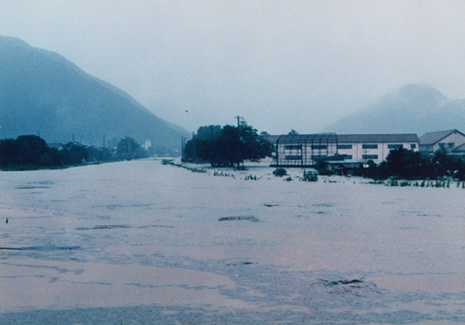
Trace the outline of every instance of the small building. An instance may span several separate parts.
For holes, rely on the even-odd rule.
[[[338,155],[332,157],[324,158],[318,161],[319,168],[324,168],[328,172],[332,174],[340,175],[345,176],[351,176],[355,174],[358,169],[362,168],[363,162],[346,159],[349,158],[345,155]]]
[[[461,132],[456,129],[448,130],[425,133],[420,138],[420,151],[424,154],[431,154],[439,150],[442,150],[451,153],[460,151],[461,146],[465,143],[465,134]]]
[[[275,145],[276,149],[273,159],[272,166],[303,167],[314,166],[317,162],[329,157],[336,156],[343,156],[344,159],[354,163],[357,162],[365,163],[370,160],[379,163],[385,160],[391,150],[402,148],[418,151],[420,140],[416,134],[343,134],[339,135],[335,133],[323,133],[321,134],[293,135],[283,135],[278,137]]]

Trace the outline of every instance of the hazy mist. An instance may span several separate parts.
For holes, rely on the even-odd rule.
[[[293,129],[303,133],[317,132],[338,119],[354,113],[386,93],[409,83],[423,82],[435,87],[450,98],[465,98],[465,1],[394,0],[390,1],[206,1],[53,0],[1,0],[0,5],[0,34],[20,38],[33,46],[58,52],[92,75],[109,82],[127,92],[158,116],[193,131],[202,124],[235,124],[234,116],[241,115],[256,128],[273,133],[283,133]]]

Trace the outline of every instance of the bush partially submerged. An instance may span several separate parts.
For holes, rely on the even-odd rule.
[[[273,175],[277,177],[282,177],[286,175],[287,175],[287,171],[283,168],[277,168],[273,171]]]
[[[163,165],[174,165],[174,159],[163,159],[162,162]]]

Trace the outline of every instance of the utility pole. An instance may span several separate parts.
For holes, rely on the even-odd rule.
[[[241,117],[239,116],[234,117],[237,118],[237,125],[239,131],[240,125],[240,121]]]
[[[184,153],[185,141],[185,137],[183,136],[181,136],[181,160],[184,160]]]
[[[197,151],[195,139],[195,134],[196,133],[192,132],[192,150],[193,152],[192,155],[195,162],[197,159]]]
[[[236,116],[237,120],[237,155],[237,167],[239,170],[240,159],[241,161],[240,148],[240,136],[241,138],[240,131],[240,121],[241,117],[240,116]]]

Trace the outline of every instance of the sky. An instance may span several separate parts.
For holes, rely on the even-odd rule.
[[[450,98],[465,98],[465,0],[283,0],[279,1],[267,0],[198,0],[194,1],[158,0],[0,0],[0,35],[18,37],[33,46],[59,53],[87,72],[122,89],[158,116],[192,131],[203,125],[236,123],[236,116],[240,116],[257,129],[274,134],[286,133],[293,129],[301,133],[319,132],[333,122],[362,109],[386,94],[410,83],[425,83],[434,87]]]

